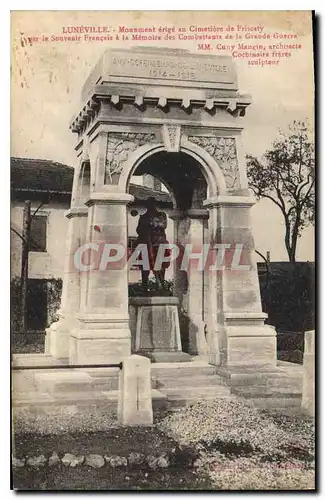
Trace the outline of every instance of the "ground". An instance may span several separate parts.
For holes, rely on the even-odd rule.
[[[192,465],[199,455],[195,450],[186,447],[182,450],[173,439],[169,438],[155,427],[149,428],[113,428],[109,431],[96,433],[74,433],[54,435],[20,434],[15,437],[15,455],[19,457],[26,456],[38,456],[42,454],[49,457],[55,449],[61,459],[66,452],[78,455],[82,454],[87,455],[91,454],[128,456],[132,453],[141,453],[145,455],[162,455],[167,454],[171,459],[170,466],[166,469],[153,470],[147,463],[124,467],[104,467],[96,469],[82,465],[75,468],[68,467],[62,464],[52,467],[47,466],[37,469],[33,469],[27,466],[13,469],[13,488],[21,490],[56,490],[60,489],[75,490],[140,490],[187,489],[191,490],[200,489],[211,489],[211,482],[206,475],[198,476]]]
[[[57,465],[36,467],[28,465],[13,468],[13,488],[20,490],[168,490],[237,490],[241,489],[286,490],[315,489],[314,452],[314,420],[301,414],[292,414],[288,411],[274,411],[258,410],[241,401],[217,399],[201,402],[173,413],[158,415],[153,427],[137,427],[131,428],[115,426],[100,432],[76,432],[48,434],[27,433],[21,427],[14,438],[13,454],[17,459],[43,455],[48,459],[55,450],[61,459],[67,453],[86,456],[96,454],[110,458],[116,455],[125,462],[119,465],[108,463],[98,469],[90,467],[84,462],[74,468],[59,461]],[[131,463],[131,456],[135,453],[141,454],[140,464]]]

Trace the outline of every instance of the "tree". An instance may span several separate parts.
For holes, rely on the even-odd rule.
[[[26,199],[24,203],[22,232],[12,227],[9,228],[21,239],[22,243],[21,271],[20,280],[20,328],[21,332],[25,332],[27,328],[27,296],[28,276],[29,254],[31,244],[33,244],[33,248],[38,247],[37,243],[31,237],[31,225],[33,220],[39,211],[45,204],[50,202],[53,196],[58,193],[54,193],[45,195],[43,200],[31,215],[31,201]]]
[[[295,262],[296,256],[297,242],[304,228],[314,223],[315,217],[315,163],[313,138],[306,122],[294,121],[287,133],[281,132],[279,136],[273,143],[271,149],[267,150],[261,159],[247,155],[247,172],[249,185],[258,199],[265,198],[270,199],[282,212],[285,223],[285,244],[290,262]]]

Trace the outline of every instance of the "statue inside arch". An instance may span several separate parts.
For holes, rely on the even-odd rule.
[[[171,263],[167,262],[163,262],[160,269],[154,269],[156,259],[159,247],[162,244],[169,244],[166,236],[167,220],[166,213],[157,210],[155,199],[151,197],[145,201],[145,206],[147,210],[144,214],[140,216],[137,228],[136,230],[138,235],[136,245],[142,244],[146,245],[149,259],[149,270],[141,269],[142,286],[147,292],[148,288],[150,271],[153,273],[156,281],[157,289],[163,292],[165,289],[165,272]],[[170,249],[165,249],[165,256],[170,255]]]

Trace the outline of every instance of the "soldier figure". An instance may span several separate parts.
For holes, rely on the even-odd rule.
[[[167,217],[165,213],[157,210],[156,207],[154,198],[148,198],[145,203],[147,210],[144,214],[140,216],[137,231],[138,236],[136,244],[144,244],[147,246],[150,270],[141,269],[142,285],[146,291],[147,290],[150,271],[152,271],[155,277],[158,289],[163,291],[164,287],[165,270],[169,266],[169,262],[162,264],[162,268],[158,270],[154,269],[155,262],[160,244],[168,244],[165,231],[167,224]],[[170,249],[165,249],[165,255],[170,254]]]

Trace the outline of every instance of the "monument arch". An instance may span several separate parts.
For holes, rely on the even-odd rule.
[[[176,239],[183,237],[185,228],[188,241],[198,244],[241,246],[240,259],[246,270],[236,271],[225,269],[190,274],[188,286],[187,309],[192,328],[190,335],[192,354],[203,356],[212,364],[230,366],[249,365],[276,366],[276,344],[275,329],[264,324],[266,316],[262,311],[249,208],[255,203],[248,190],[241,136],[244,124],[243,118],[252,98],[238,91],[236,70],[231,58],[222,56],[194,55],[186,51],[163,49],[134,48],[131,52],[113,49],[106,51],[87,80],[82,91],[83,106],[71,122],[71,130],[77,134],[76,152],[79,159],[89,158],[91,166],[90,192],[82,207],[72,206],[67,215],[70,219],[67,261],[71,261],[76,242],[76,234],[82,223],[87,241],[96,245],[109,240],[127,245],[127,206],[134,198],[127,192],[131,175],[151,162],[161,161],[158,174],[174,192],[176,206],[173,215]],[[50,328],[47,335],[47,352],[58,357],[68,357],[71,364],[120,362],[131,350],[127,269],[91,270],[87,276],[87,286],[83,288],[78,273],[67,268],[59,322]],[[191,179],[192,199],[183,203],[181,182],[177,187],[175,169],[163,167],[163,159],[188,160],[188,175],[197,172]],[[176,62],[192,70],[187,80],[178,80],[172,69]],[[166,70],[163,76],[155,77],[150,68],[161,60]],[[72,307],[70,299],[72,293],[79,294],[79,302]],[[186,185],[186,165],[180,177]],[[180,298],[175,296],[174,305]],[[175,327],[175,340],[178,334]]]

